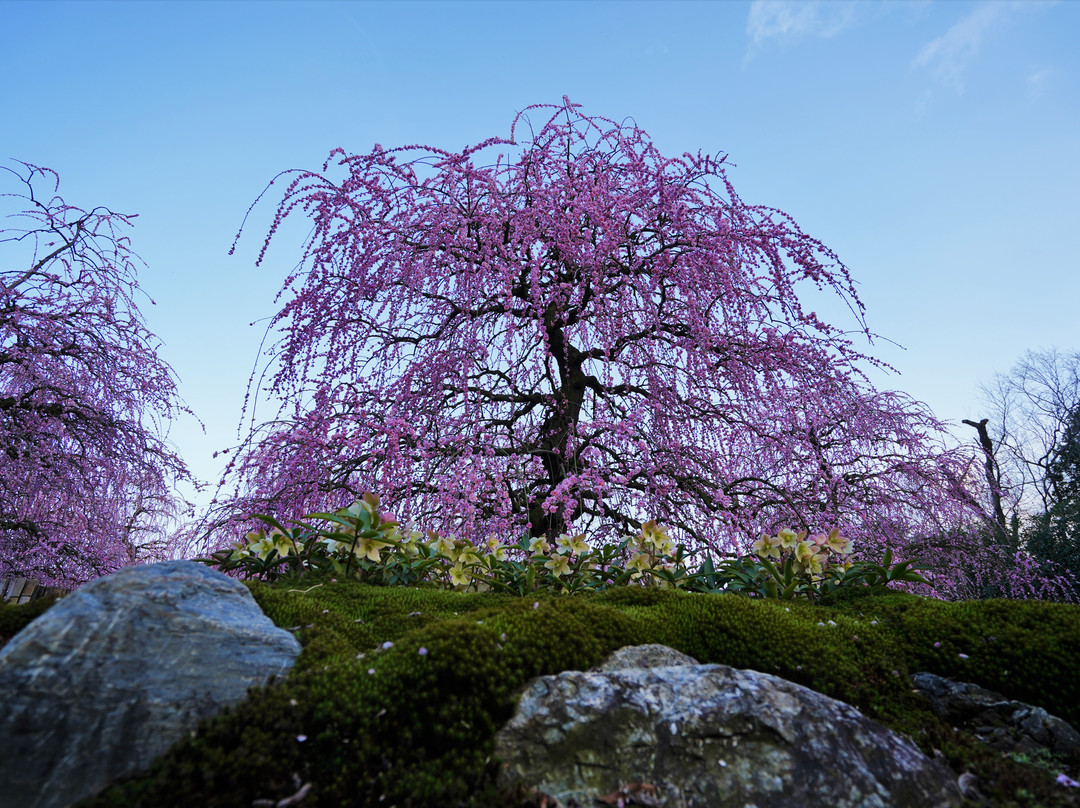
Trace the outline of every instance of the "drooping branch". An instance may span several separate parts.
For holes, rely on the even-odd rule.
[[[573,529],[610,541],[649,518],[667,520],[692,549],[733,550],[785,522],[819,530],[840,521],[866,541],[895,542],[968,519],[976,510],[962,492],[968,457],[942,445],[943,426],[912,401],[872,389],[864,369],[882,364],[853,347],[846,329],[822,322],[798,297],[805,284],[834,293],[852,309],[857,329],[868,335],[852,279],[836,255],[777,209],[748,205],[733,191],[723,160],[700,154],[663,157],[642,129],[585,114],[565,99],[562,105],[529,108],[515,120],[510,140],[493,140],[455,155],[435,148],[376,149],[363,156],[334,151],[321,172],[293,172],[266,243],[293,212],[309,216],[314,227],[296,272],[284,281],[285,303],[271,325],[281,333],[267,366],[268,391],[286,403],[275,420],[255,427],[229,467],[235,490],[208,519],[208,529],[223,543],[252,513],[267,512],[286,518],[342,505],[345,497],[374,489],[400,518],[478,541],[489,533],[546,535]],[[520,143],[514,137],[530,114],[543,116]],[[479,155],[493,144],[501,151],[485,166]]]
[[[0,573],[31,576],[70,587],[126,564],[161,556],[174,539],[161,534],[175,526],[170,521],[180,508],[172,486],[189,478],[185,465],[159,434],[161,423],[186,410],[178,401],[171,369],[156,357],[156,341],[145,326],[135,302],[137,257],[120,231],[134,219],[100,207],[88,211],[69,205],[56,194],[60,183],[55,173],[23,162],[21,171],[4,167],[0,179],[13,177],[22,190],[2,196],[26,207],[3,217],[13,224],[0,232],[0,297]],[[42,181],[52,177],[52,196],[42,195]]]

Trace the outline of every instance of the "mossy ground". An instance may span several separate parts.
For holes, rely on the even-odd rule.
[[[992,806],[1080,806],[1077,791],[1054,783],[1058,772],[1080,777],[1080,760],[1011,760],[941,722],[910,686],[907,674],[921,670],[976,683],[1041,707],[1080,727],[1080,607],[1039,602],[991,601],[948,603],[899,594],[855,598],[829,606],[635,588],[572,597],[544,594],[527,597],[371,586],[306,579],[301,583],[249,584],[254,597],[276,625],[295,631],[304,649],[289,677],[260,690],[163,756],[148,774],[122,782],[82,806],[248,806],[260,799],[276,801],[294,794],[303,782],[313,786],[302,806],[526,806],[529,798],[501,793],[494,787],[493,737],[513,712],[516,695],[533,676],[591,667],[622,645],[663,642],[700,660],[773,673],[853,704],[873,718],[909,736],[929,754],[939,749],[953,768],[975,772]]]
[[[0,648],[4,645],[30,622],[49,608],[56,602],[57,597],[53,596],[36,599],[23,604],[18,604],[14,602],[6,602],[0,603]]]

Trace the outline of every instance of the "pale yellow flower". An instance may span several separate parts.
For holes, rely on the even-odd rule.
[[[808,540],[802,540],[795,548],[795,559],[801,564],[806,564],[812,556],[817,554],[817,548],[814,543]]]
[[[452,560],[460,564],[471,565],[478,564],[480,560],[477,550],[474,546],[461,540],[455,542]]]
[[[496,536],[492,535],[487,539],[486,545],[488,552],[497,560],[501,561],[506,559],[507,555],[506,547],[502,543]]]
[[[647,553],[637,552],[626,565],[626,569],[630,569],[635,570],[637,575],[639,575],[651,566],[651,559]]]
[[[845,537],[841,536],[839,528],[835,528],[827,535],[826,544],[832,551],[842,555],[849,555],[853,550],[853,541]]]
[[[277,550],[279,556],[284,557],[295,552],[296,549],[291,537],[274,528],[269,537],[272,542],[273,548]]]
[[[256,541],[248,545],[247,552],[258,557],[263,560],[268,556],[271,550],[275,549],[275,543],[270,537],[264,536],[260,534],[260,538]]]
[[[586,544],[583,533],[572,537],[569,547],[574,553],[581,554],[589,552],[591,548]]]
[[[780,549],[781,537],[773,537],[763,533],[753,544],[752,549],[755,554],[762,558],[766,558],[770,557],[779,559],[780,555]]]
[[[387,546],[387,542],[381,541],[375,539],[360,537],[356,541],[353,551],[354,555],[358,558],[367,558],[374,562],[380,562],[380,552],[383,547]]]
[[[537,554],[545,554],[552,548],[544,537],[535,537],[530,540],[529,547],[530,552]]]
[[[819,552],[819,547],[812,541],[804,540],[797,545],[795,550],[796,562],[802,571],[810,572],[812,576],[818,576],[822,574],[824,561],[826,561],[826,554]]]
[[[456,586],[467,586],[471,581],[471,575],[468,570],[463,567],[459,562],[449,569],[451,583]]]
[[[441,555],[452,560],[454,559],[455,547],[455,542],[452,536],[439,536],[430,546]]]
[[[650,550],[659,555],[669,555],[673,549],[673,544],[665,529],[657,525],[654,519],[643,524],[639,535],[640,541],[639,545],[642,550]]]
[[[410,556],[416,556],[419,552],[419,545],[424,535],[418,531],[412,530],[405,534],[401,541],[401,548],[403,552]]]
[[[780,541],[781,548],[786,550],[794,548],[798,543],[804,539],[806,535],[805,531],[797,533],[790,529],[785,528],[779,531],[777,537]]]
[[[260,543],[264,537],[263,531],[253,531],[246,534],[244,541],[237,542],[232,544],[234,549],[233,554],[233,558],[239,558],[247,556],[257,555],[256,545]]]
[[[558,576],[569,574],[570,570],[566,556],[561,554],[554,556],[546,562],[544,566]]]

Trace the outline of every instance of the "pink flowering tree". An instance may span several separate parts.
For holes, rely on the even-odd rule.
[[[55,172],[25,163],[0,171],[5,215],[0,222],[0,445],[0,576],[29,576],[47,584],[73,586],[120,567],[169,554],[171,538],[165,532],[181,506],[171,484],[187,477],[186,467],[159,436],[158,426],[179,409],[171,370],[155,356],[156,346],[135,305],[137,257],[123,234],[133,218],[99,207],[88,211],[67,204],[57,195],[59,179]]]
[[[479,542],[492,533],[502,538],[580,532],[599,542],[615,541],[655,518],[693,551],[745,552],[759,532],[785,526],[817,531],[839,524],[865,547],[902,543],[960,526],[982,512],[967,489],[978,467],[971,452],[946,447],[942,427],[923,406],[898,393],[874,390],[863,369],[880,363],[856,349],[850,333],[870,339],[851,277],[836,255],[779,210],[744,203],[729,182],[724,159],[698,153],[666,158],[639,127],[586,116],[566,99],[562,105],[531,107],[516,117],[508,139],[491,139],[458,153],[413,146],[354,155],[335,149],[321,172],[291,171],[261,255],[289,216],[306,216],[314,227],[271,326],[279,336],[260,378],[280,406],[276,419],[255,425],[227,467],[234,485],[208,517],[206,533],[222,544],[257,512],[284,518],[342,506],[362,491],[375,491],[400,520]],[[847,331],[825,322],[802,302],[808,294],[841,300],[852,318]]]

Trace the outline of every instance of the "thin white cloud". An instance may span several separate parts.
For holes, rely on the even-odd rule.
[[[818,0],[752,0],[747,21],[747,33],[754,48],[769,40],[778,40],[786,44],[806,37],[829,38],[836,35],[850,25],[854,17],[857,4],[854,0],[847,2],[836,0],[829,2]]]
[[[911,63],[914,68],[925,68],[940,84],[961,94],[965,87],[965,76],[971,63],[996,30],[1000,29],[1014,13],[1024,8],[1030,8],[1036,4],[1024,2],[997,2],[993,0],[984,0],[969,13],[957,21],[941,36],[927,43]]]
[[[1042,97],[1046,93],[1048,85],[1055,79],[1057,72],[1055,68],[1043,66],[1038,66],[1030,69],[1027,76],[1027,84],[1029,99],[1036,100]]]

